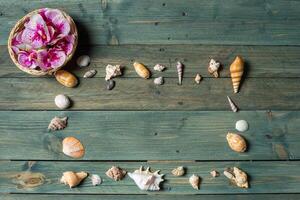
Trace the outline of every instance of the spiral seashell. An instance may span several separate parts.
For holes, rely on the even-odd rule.
[[[189,181],[191,185],[194,189],[199,190],[200,181],[200,177],[198,176],[193,174],[189,179]]]
[[[151,74],[147,67],[140,63],[136,62],[134,62],[133,65],[136,72],[139,76],[145,79],[151,78],[150,77]]]
[[[219,76],[219,71],[218,73],[220,66],[220,62],[218,62],[213,59],[211,59],[209,63],[208,72],[214,76],[216,78],[220,77]]]
[[[66,95],[60,94],[56,96],[54,101],[55,101],[56,106],[61,109],[65,109],[69,107],[70,107],[71,102],[70,101],[70,100]]]
[[[51,121],[48,127],[48,130],[53,130],[51,131],[60,130],[64,129],[67,125],[67,123],[68,117],[61,118],[57,117],[54,117]]]
[[[178,75],[178,84],[181,85],[182,85],[183,71],[184,65],[180,62],[178,61],[176,66]]]
[[[55,73],[55,77],[58,82],[67,87],[71,88],[75,87],[78,83],[78,81],[76,77],[71,73],[67,71],[63,70],[59,70]]]
[[[165,82],[164,81],[163,77],[159,77],[154,79],[154,84],[157,85],[161,85]]]
[[[238,108],[237,107],[229,96],[227,96],[228,101],[232,111],[235,112],[239,111],[238,110]]]
[[[118,167],[114,166],[112,166],[106,173],[107,176],[116,181],[122,180],[124,176],[125,176],[127,172],[124,170]]]
[[[247,173],[236,167],[232,167],[234,168],[228,169],[223,172],[226,177],[232,181],[230,182],[232,182],[239,187],[244,188],[249,188],[248,178]]]
[[[64,154],[70,157],[75,158],[80,158],[84,156],[85,152],[85,150],[83,146],[79,140],[77,138],[73,137],[67,137],[62,141],[63,150],[62,150]]]
[[[95,69],[91,69],[93,70],[90,70],[86,72],[85,73],[83,76],[83,78],[91,78],[95,76],[97,72]]]
[[[245,139],[240,135],[235,133],[228,133],[226,137],[229,147],[234,151],[239,152],[245,152],[247,148],[247,144]]]
[[[180,166],[176,168],[171,171],[171,173],[175,176],[183,176],[185,174],[185,170],[183,166]]]
[[[72,188],[76,186],[84,179],[88,176],[88,173],[81,171],[83,172],[78,172],[66,171],[68,172],[64,172],[62,177],[61,178],[60,182],[66,185],[69,185],[70,188]]]
[[[238,55],[230,66],[230,71],[232,82],[234,93],[238,93],[240,84],[244,71],[244,63],[243,59],[239,56]]]
[[[202,76],[200,74],[196,74],[195,79],[194,79],[197,84],[200,84],[201,79],[202,81]]]

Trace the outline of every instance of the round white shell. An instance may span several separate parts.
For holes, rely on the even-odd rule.
[[[89,65],[90,63],[90,57],[87,55],[83,55],[79,57],[78,57],[76,62],[79,67],[85,67]]]
[[[60,94],[56,96],[55,99],[55,103],[57,107],[61,109],[65,109],[69,107],[70,105],[70,101],[68,97],[62,94]]]
[[[244,132],[248,130],[248,122],[244,120],[238,120],[235,125],[236,130],[241,131],[239,132]]]

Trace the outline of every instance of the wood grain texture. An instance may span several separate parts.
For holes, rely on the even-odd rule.
[[[80,42],[86,44],[109,44],[113,45],[124,44],[238,44],[261,45],[300,45],[300,40],[299,38],[300,30],[299,20],[300,16],[299,12],[300,6],[300,1],[272,0],[265,1],[257,0],[230,0],[226,1],[212,0],[191,0],[185,1],[163,0],[148,1],[148,0],[74,0],[49,0],[45,1],[33,0],[29,1],[9,0],[11,1],[0,0],[0,44],[6,44],[9,32],[17,20],[33,9],[44,7],[48,7],[61,8],[70,14],[75,20],[80,31]]]
[[[300,172],[299,161],[285,162],[195,162],[153,162],[149,163],[137,162],[89,162],[85,163],[81,162],[31,162],[4,162],[1,162],[0,185],[1,192],[21,193],[45,193],[53,194],[57,193],[72,194],[78,193],[85,194],[227,194],[270,193],[299,193]],[[139,190],[133,181],[127,176],[121,181],[115,181],[107,177],[104,173],[113,165],[117,165],[131,173],[142,165],[151,167],[152,170],[161,170],[160,174],[164,174],[165,181],[161,186],[162,190],[157,192],[148,192]],[[80,186],[73,189],[59,183],[59,180],[63,172],[68,170],[75,171],[86,171],[92,174],[98,174],[103,178],[103,183],[97,187],[92,186],[89,178],[85,179]],[[230,183],[227,178],[223,175],[217,178],[212,178],[209,172],[214,169],[222,173],[225,168],[236,166],[247,172],[250,177],[250,189],[244,189],[238,188]],[[203,179],[199,190],[195,190],[188,184],[188,178],[193,174],[198,174]],[[185,176],[181,177],[174,177],[169,172],[178,165],[187,166],[187,172]],[[38,173],[42,175],[44,179],[32,179]],[[19,175],[23,175],[26,172],[28,178],[23,180]],[[36,187],[28,187],[33,183],[41,183]]]
[[[300,159],[299,145],[300,141],[299,131],[300,127],[300,112],[256,112],[252,111],[235,113],[229,112],[137,112],[133,111],[99,112],[94,111],[88,112],[53,112],[49,111],[25,112],[21,111],[7,112],[1,111],[0,116],[0,159],[25,160],[68,160],[70,159],[61,153],[61,142],[64,137],[73,136],[81,140],[87,152],[82,160],[289,160]],[[248,140],[248,152],[239,154],[230,150],[225,137],[228,131],[236,132],[234,123],[241,118],[249,122],[250,129],[242,135]],[[68,127],[62,131],[52,132],[47,131],[48,124],[54,116],[69,116]]]
[[[196,73],[200,73],[204,77],[213,77],[207,72],[208,63],[211,58],[217,59],[223,64],[223,68],[220,72],[220,77],[230,77],[229,66],[236,55],[242,55],[246,62],[246,76],[251,78],[276,77],[300,77],[299,62],[300,64],[300,47],[294,46],[228,46],[220,45],[216,46],[212,45],[123,45],[119,46],[82,46],[78,48],[77,53],[72,61],[65,68],[75,73],[81,78],[88,69],[96,69],[98,72],[95,77],[105,77],[105,68],[107,64],[120,64],[125,66],[124,75],[125,78],[138,76],[133,69],[132,62],[134,60],[141,62],[148,66],[154,76],[160,76],[177,78],[176,67],[176,62],[179,60],[185,64],[184,76],[194,78]],[[19,70],[12,62],[9,58],[8,52],[6,46],[0,46],[0,77],[5,77],[9,78],[18,77],[29,77],[29,75]],[[85,68],[77,67],[75,61],[78,56],[84,54],[88,54],[91,58],[91,63],[89,67]],[[158,63],[164,64],[167,68],[162,74],[153,70],[153,66]]]

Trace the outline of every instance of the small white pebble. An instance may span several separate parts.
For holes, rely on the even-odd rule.
[[[91,178],[92,182],[92,185],[95,186],[100,185],[102,182],[102,180],[99,175],[95,174],[92,174]]]
[[[56,96],[54,101],[55,101],[56,106],[61,109],[65,109],[69,107],[70,105],[70,100],[66,95],[60,94]]]
[[[78,57],[76,62],[79,67],[85,67],[89,65],[90,63],[90,57],[87,55],[83,55],[79,57]]]
[[[248,130],[248,122],[244,120],[238,120],[235,125],[236,130],[241,131],[239,132],[244,132]]]

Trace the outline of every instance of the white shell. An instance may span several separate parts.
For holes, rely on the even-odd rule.
[[[158,85],[162,85],[164,82],[164,81],[163,77],[159,77],[154,79],[154,84]]]
[[[134,180],[134,181],[138,187],[142,190],[156,191],[160,190],[160,186],[159,188],[160,183],[164,181],[163,177],[162,179],[163,174],[158,174],[159,172],[159,170],[154,172],[155,173],[150,172],[148,167],[146,170],[143,170],[143,168],[141,165],[140,169],[136,170],[132,173],[128,173],[129,177]]]
[[[95,76],[97,72],[95,69],[91,69],[93,70],[90,70],[86,72],[85,73],[83,76],[83,78],[91,78]]]
[[[185,170],[183,166],[180,166],[176,168],[171,171],[171,173],[175,176],[183,176],[185,174]]]
[[[110,65],[110,64],[106,66],[106,75],[105,79],[106,81],[109,80],[114,77],[122,75],[122,69],[120,65]]]
[[[166,67],[160,64],[156,64],[154,67],[155,72],[156,71],[158,71],[162,72]]]
[[[237,130],[241,132],[243,132],[247,131],[249,126],[248,127],[248,122],[244,120],[238,120],[235,125],[236,130]]]
[[[48,127],[48,130],[53,130],[53,131],[57,130],[61,130],[65,128],[67,125],[67,119],[69,118],[65,117],[63,118],[55,117],[51,120],[51,121]]]
[[[94,186],[100,185],[102,182],[102,180],[100,176],[96,174],[92,174],[91,179],[93,187]]]
[[[202,76],[200,74],[196,74],[195,79],[194,79],[197,84],[200,84],[201,79],[202,81]]]
[[[235,112],[239,111],[238,110],[237,106],[236,106],[229,96],[227,96],[228,101],[232,111]]]
[[[79,67],[85,67],[89,65],[90,63],[90,57],[87,55],[83,55],[79,57],[78,57],[76,62]]]
[[[194,189],[199,190],[200,181],[200,177],[198,176],[193,174],[189,179],[189,181],[191,185]]]
[[[65,109],[69,107],[70,105],[70,100],[66,95],[60,94],[56,96],[55,99],[55,103],[57,107],[61,109]]]
[[[176,66],[178,75],[178,84],[181,85],[182,85],[183,71],[183,64],[182,63],[178,61]]]
[[[210,172],[211,176],[214,177],[218,177],[220,175],[218,171],[214,170]]]
[[[218,71],[219,67],[220,67],[220,63],[213,59],[211,59],[209,63],[209,68],[213,71]]]

